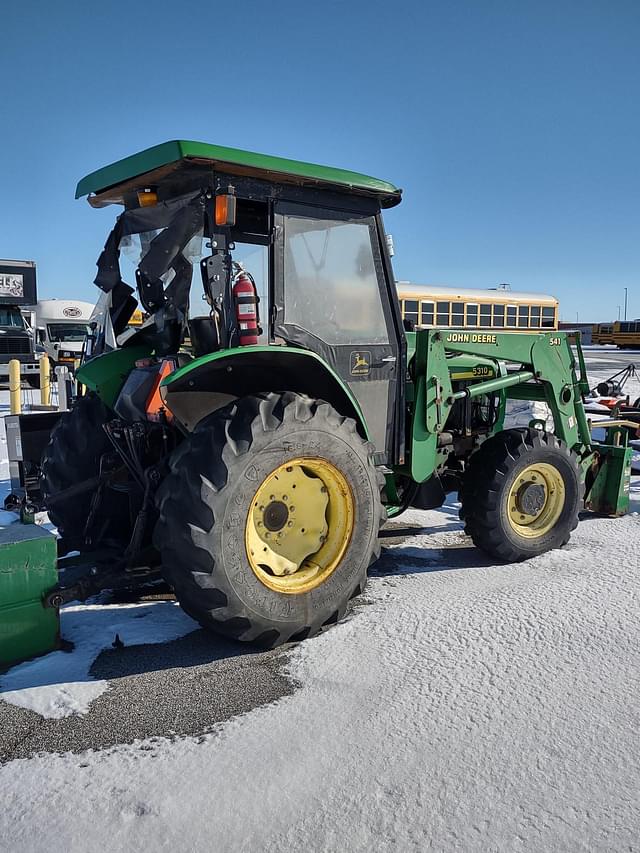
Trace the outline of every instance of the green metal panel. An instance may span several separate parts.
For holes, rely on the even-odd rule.
[[[134,365],[136,360],[152,355],[152,349],[147,346],[133,346],[126,348],[114,350],[84,363],[75,375],[79,382],[98,394],[105,404],[112,408],[124,382]]]
[[[50,651],[57,647],[59,638],[58,610],[42,607],[43,594],[57,584],[57,550],[55,536],[37,525],[26,525],[15,523],[0,528],[0,666],[5,666],[30,657]]]
[[[597,444],[595,446],[600,458],[600,467],[596,477],[585,498],[585,507],[597,513],[610,516],[621,516],[629,511],[629,502],[632,451],[631,447]]]
[[[451,397],[452,391],[448,366],[439,333],[425,332],[416,332],[414,408],[411,435],[411,478],[417,482],[423,482],[430,477],[437,465],[437,436],[442,430],[450,409],[447,399]]]
[[[183,140],[174,140],[151,147],[93,172],[79,181],[76,190],[76,198],[93,193],[97,193],[113,186],[146,174],[158,168],[189,159],[205,160],[224,171],[234,167],[242,167],[243,171],[271,180],[279,176],[284,176],[326,185],[364,192],[380,197],[382,207],[390,207],[400,202],[402,191],[386,181],[352,171],[298,161],[200,142]]]
[[[450,377],[452,381],[467,381],[471,380],[475,382],[487,379],[494,378],[497,374],[496,365],[494,361],[485,357],[460,354],[448,360]]]

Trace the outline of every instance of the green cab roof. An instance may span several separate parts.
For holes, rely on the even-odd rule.
[[[80,180],[76,189],[76,198],[92,194],[103,197],[106,203],[122,203],[122,194],[117,191],[119,187],[130,189],[134,180],[144,178],[144,183],[152,184],[173,172],[182,164],[206,165],[223,171],[306,185],[319,185],[377,197],[382,207],[392,207],[401,201],[401,190],[388,182],[356,172],[194,141],[174,140],[151,147],[91,173]]]

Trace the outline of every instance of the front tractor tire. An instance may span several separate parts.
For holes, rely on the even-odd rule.
[[[242,398],[204,419],[171,458],[171,471],[156,494],[159,516],[153,540],[161,555],[163,571],[184,610],[204,626],[229,637],[270,647],[312,636],[344,616],[349,600],[365,587],[368,565],[379,556],[378,531],[385,514],[380,497],[383,478],[372,462],[372,445],[358,434],[355,422],[338,414],[329,404],[291,393],[268,393]]]
[[[584,487],[577,459],[567,446],[552,434],[532,429],[513,429],[501,432],[489,439],[471,456],[460,493],[461,506],[460,515],[465,523],[465,531],[477,546],[494,558],[508,562],[522,561],[566,544],[578,523],[578,515],[583,506]]]

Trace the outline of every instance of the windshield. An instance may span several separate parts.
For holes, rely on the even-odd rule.
[[[25,324],[22,315],[19,309],[15,308],[0,308],[0,326],[11,326],[25,329]]]
[[[53,342],[83,342],[89,331],[89,326],[85,324],[53,323],[55,324],[47,324],[47,328],[49,339]]]

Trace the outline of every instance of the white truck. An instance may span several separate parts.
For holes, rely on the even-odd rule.
[[[29,308],[29,322],[35,334],[37,343],[43,347],[51,362],[52,369],[58,366],[67,366],[72,372],[78,364],[89,329],[89,324],[95,305],[85,301],[65,299],[46,299]]]

